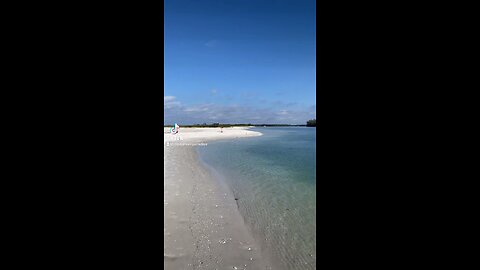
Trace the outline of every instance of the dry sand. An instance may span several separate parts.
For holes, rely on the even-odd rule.
[[[204,142],[221,139],[228,139],[244,137],[257,136],[263,135],[259,132],[256,132],[248,130],[248,127],[240,127],[222,128],[224,129],[216,128],[184,128],[180,127],[179,133],[174,135],[169,132],[169,128],[164,128],[164,143],[169,142],[174,142],[183,141],[187,143],[197,142]]]
[[[235,198],[227,186],[212,175],[212,171],[205,167],[198,159],[195,147],[209,147],[196,145],[219,139],[232,139],[253,136],[260,136],[261,133],[250,131],[245,128],[223,128],[223,134],[219,128],[180,128],[179,133],[175,135],[164,133],[164,167],[165,171],[164,178],[164,263],[165,269],[260,269],[272,269],[270,264],[262,255],[259,247],[253,238],[238,210]]]

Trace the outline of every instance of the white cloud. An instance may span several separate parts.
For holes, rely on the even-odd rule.
[[[164,96],[164,110],[167,109],[171,109],[180,106],[180,102],[176,101],[176,97],[172,96]]]
[[[164,122],[167,124],[175,122],[186,124],[196,124],[217,122],[224,123],[248,123],[261,124],[265,123],[274,124],[304,124],[308,120],[315,118],[315,105],[304,108],[298,107],[294,109],[283,106],[276,106],[265,108],[261,108],[248,105],[229,105],[205,104],[187,105],[177,101],[175,97],[169,96],[164,98],[164,103],[165,117]]]
[[[211,40],[207,42],[204,44],[204,45],[211,48],[216,46],[218,43],[218,41],[216,40]]]
[[[176,99],[175,98],[174,96],[173,96],[164,96],[164,102],[170,102]]]

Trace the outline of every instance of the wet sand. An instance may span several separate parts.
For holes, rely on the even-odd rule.
[[[220,139],[232,139],[253,136],[260,136],[261,133],[250,131],[245,128],[224,128],[222,134],[219,128],[180,128],[180,132],[176,135],[164,134],[164,165],[165,171],[164,180],[164,269],[272,269],[270,264],[261,253],[259,245],[255,241],[238,210],[236,201],[230,190],[199,161],[195,147],[206,147],[209,141]]]

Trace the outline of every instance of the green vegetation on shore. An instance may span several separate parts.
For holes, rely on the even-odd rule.
[[[312,119],[314,120],[308,120],[306,126],[309,127],[316,127],[316,119]]]

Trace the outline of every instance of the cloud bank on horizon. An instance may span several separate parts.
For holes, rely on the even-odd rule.
[[[278,108],[282,102],[272,102],[270,106],[260,108],[254,106],[234,104],[226,105],[221,105],[213,103],[197,104],[186,105],[177,100],[175,96],[164,96],[164,124],[170,124],[177,123],[181,125],[200,124],[205,123],[209,124],[214,123],[245,124],[305,124],[307,120],[316,119],[316,105],[312,105],[304,109],[296,107],[292,104],[287,103],[283,105],[283,109]]]

